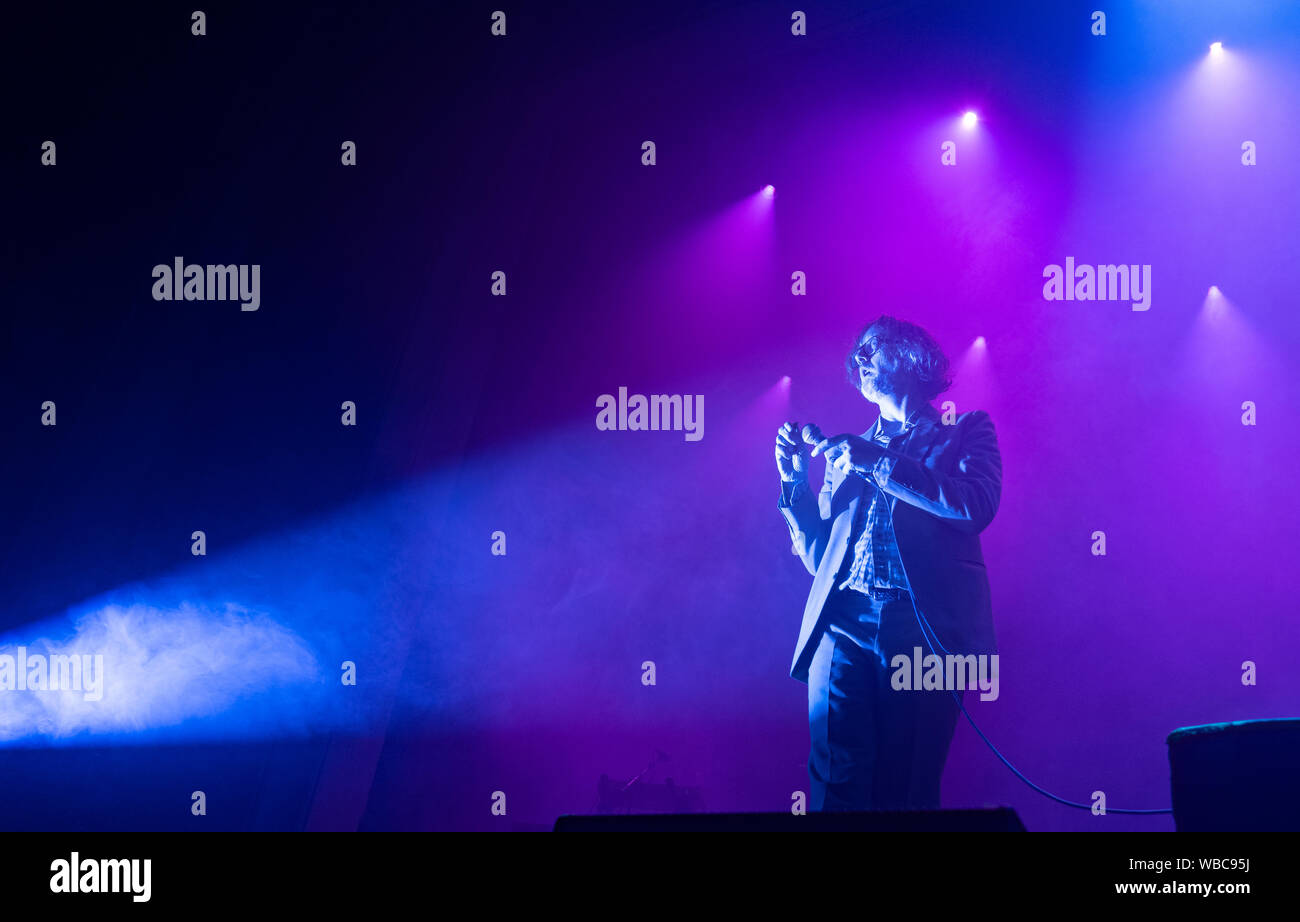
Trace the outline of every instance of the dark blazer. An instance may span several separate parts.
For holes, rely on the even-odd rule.
[[[889,497],[899,550],[917,603],[942,647],[952,654],[996,653],[989,586],[979,536],[998,510],[1001,488],[1001,462],[994,426],[986,411],[971,411],[958,416],[951,425],[944,425],[938,412],[928,404],[917,414],[915,425],[901,436],[875,466],[872,476]],[[828,463],[821,492],[815,499],[810,490],[800,490],[788,506],[782,498],[779,508],[790,529],[794,550],[813,577],[790,673],[794,679],[807,683],[808,669],[822,634],[824,609],[846,554],[853,522],[860,502],[869,502],[876,488],[861,475],[844,475]],[[872,438],[880,420],[863,437]]]

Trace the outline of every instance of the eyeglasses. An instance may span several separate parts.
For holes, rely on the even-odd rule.
[[[877,340],[871,339],[861,344],[852,356],[854,362],[860,367],[869,366],[875,354],[880,351],[880,344]]]

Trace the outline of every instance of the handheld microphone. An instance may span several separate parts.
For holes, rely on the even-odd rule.
[[[813,447],[823,441],[824,437],[819,427],[814,424],[808,424],[802,427],[801,436],[804,442]]]

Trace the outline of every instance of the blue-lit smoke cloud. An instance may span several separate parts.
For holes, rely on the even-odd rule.
[[[71,636],[61,641],[42,637],[24,645],[26,658],[61,654],[100,658],[103,673],[93,678],[101,686],[91,692],[88,672],[83,679],[82,690],[0,690],[0,741],[34,735],[62,738],[83,732],[131,732],[180,724],[188,719],[216,714],[251,696],[321,681],[321,666],[300,636],[263,614],[228,605],[222,610],[207,610],[187,603],[170,610],[142,604],[125,607],[111,605],[81,616]],[[0,656],[20,656],[17,643],[0,644]]]
[[[437,537],[450,478],[433,475],[387,494],[363,500],[286,531],[233,547],[209,544],[209,556],[191,560],[167,575],[110,589],[55,617],[43,618],[0,637],[0,656],[69,654],[102,655],[105,680],[102,698],[91,701],[83,691],[0,690],[0,745],[61,745],[281,738],[337,731],[366,732],[387,725],[394,702],[405,701],[420,713],[445,711],[448,705],[437,662],[426,655],[408,667],[412,638],[437,634],[437,623],[449,608],[437,598],[452,580]],[[355,666],[355,685],[342,682],[348,663]]]

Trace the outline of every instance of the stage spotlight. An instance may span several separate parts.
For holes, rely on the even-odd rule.
[[[961,120],[962,126],[968,130],[974,129],[978,121],[978,115],[973,111],[966,111]]]
[[[985,348],[987,344],[985,337],[981,335],[975,339],[973,345],[977,348]]]
[[[1223,47],[1222,42],[1216,41],[1210,45],[1210,54],[1214,56],[1221,56],[1223,53]]]
[[[1229,311],[1230,304],[1217,285],[1211,285],[1208,290],[1202,306],[1202,316],[1218,321],[1226,317]]]
[[[779,383],[785,387],[789,387],[791,383],[791,376],[787,375],[781,378]]]
[[[763,195],[769,198],[774,197],[775,190],[773,185],[769,184],[764,187],[762,191]]]

